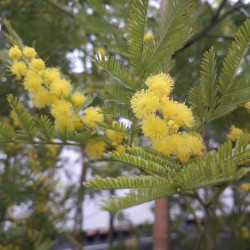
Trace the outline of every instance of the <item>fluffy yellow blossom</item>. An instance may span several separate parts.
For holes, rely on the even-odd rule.
[[[168,123],[169,129],[171,133],[175,133],[178,132],[179,128],[179,127],[173,120],[169,120]]]
[[[65,128],[68,130],[73,130],[74,126],[74,122],[72,118],[69,116],[64,116],[66,115],[62,116],[56,117],[55,122],[54,120],[55,129],[59,131],[61,131],[65,130]]]
[[[149,76],[145,82],[146,84],[153,93],[155,95],[159,97],[161,97],[168,96],[172,90],[174,85],[174,83],[173,79],[168,75],[163,73],[159,73],[161,74],[153,75]]]
[[[240,188],[245,191],[249,191],[250,189],[250,183],[244,183],[242,184],[241,184]]]
[[[86,152],[87,156],[94,158],[96,160],[101,157],[101,156],[103,153],[105,149],[105,142],[101,140],[97,140],[93,139],[89,141],[86,146]]]
[[[42,77],[32,70],[28,70],[23,83],[25,89],[31,92],[37,91],[37,90],[41,88],[42,85],[41,85],[43,81],[42,78]]]
[[[66,80],[62,79],[56,79],[55,82],[54,80],[50,86],[50,93],[58,97],[62,97],[67,96],[71,93],[72,87],[70,83]]]
[[[57,100],[56,97],[50,94],[49,91],[43,88],[40,88],[40,89],[34,92],[33,93],[32,97],[32,101],[35,106],[39,108],[42,108],[48,105],[50,105]]]
[[[60,79],[60,73],[58,69],[56,68],[46,68],[44,71],[44,83],[48,86],[54,81],[57,79]]]
[[[88,94],[93,95],[95,91],[93,88],[88,88],[84,89],[86,90]]]
[[[11,110],[9,114],[9,115],[12,120],[15,127],[19,127],[20,125],[20,123],[14,110]]]
[[[169,136],[167,136],[160,139],[154,140],[153,139],[152,144],[153,148],[158,151],[162,153],[167,156],[170,156],[172,154],[172,150],[170,144],[169,146],[168,140]]]
[[[14,62],[11,68],[11,72],[16,75],[17,79],[21,79],[22,76],[26,76],[25,75],[27,71],[27,68],[25,63],[23,62],[14,61]]]
[[[107,138],[111,140],[114,146],[115,145],[116,145],[120,143],[124,138],[126,134],[124,133],[113,130],[107,129],[106,134]],[[113,125],[118,124],[117,122],[113,122]]]
[[[244,106],[247,110],[247,111],[250,115],[250,102],[246,102]]]
[[[144,40],[146,41],[153,38],[152,34],[148,33],[147,32],[144,36]]]
[[[192,127],[194,123],[194,119],[193,117],[192,110],[189,108],[184,104],[176,102],[177,101],[170,100],[167,98],[163,98],[161,99],[162,109],[163,115],[165,119],[169,119],[174,121],[177,125],[181,127],[182,126]]]
[[[96,50],[98,52],[102,55],[105,56],[107,55],[107,52],[104,47],[97,47]]]
[[[118,145],[115,150],[118,152],[125,152],[126,150],[126,148],[122,145]]]
[[[74,128],[78,131],[82,131],[84,127],[84,123],[79,119],[82,119],[78,117],[74,117],[73,120],[74,124]]]
[[[81,107],[84,102],[86,98],[85,97],[82,93],[78,92],[75,92],[71,97],[72,103],[75,105],[73,106],[80,107]]]
[[[21,50],[18,48],[19,47],[15,45],[15,46],[9,49],[9,55],[12,59],[16,60],[20,58],[21,58],[22,52],[21,54]]]
[[[23,52],[23,53],[25,56],[26,57],[29,59],[31,59],[35,58],[36,54],[36,52],[34,48],[30,47],[26,47],[28,46],[24,47]]]
[[[39,72],[39,73],[43,71],[45,67],[45,64],[43,60],[42,59],[38,59],[37,58],[33,59],[30,63],[30,68],[37,72]]]
[[[182,163],[184,163],[188,161],[190,157],[190,154],[188,153],[183,152],[181,153],[177,153],[176,156],[177,160]]]
[[[162,119],[160,117],[153,115],[151,115],[147,117],[141,122],[143,134],[147,137],[153,139],[151,140],[156,140],[161,138],[167,135],[169,131],[169,129],[166,122]]]
[[[54,117],[58,118],[59,117],[69,117],[71,116],[73,111],[72,112],[72,107],[70,103],[64,100],[58,100],[52,104],[51,109],[51,113]]]
[[[235,142],[238,138],[239,136],[243,134],[243,130],[238,128],[233,125],[232,127],[231,125],[230,132],[227,136],[229,140],[230,138],[230,140]]]
[[[138,119],[140,119],[144,118],[149,115],[155,113],[160,106],[159,105],[159,97],[156,96],[151,93],[153,92],[149,91],[142,90],[137,92],[136,92],[134,96],[132,97],[131,102],[131,106],[135,115]]]
[[[85,125],[86,124],[89,128],[93,128],[97,126],[95,122],[95,121],[100,122],[102,122],[104,120],[104,116],[103,115],[98,108],[90,107],[84,110],[84,114],[85,114],[82,119]]]

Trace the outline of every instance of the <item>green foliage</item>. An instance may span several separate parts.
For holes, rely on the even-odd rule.
[[[118,123],[112,124],[114,123],[110,124],[112,123],[105,123],[97,122],[98,126],[104,129],[107,129],[116,131],[128,134],[131,134],[131,129],[126,127],[124,124]]]
[[[0,139],[3,140],[9,141],[14,139],[15,135],[15,131],[13,129],[6,125],[2,123],[0,123]]]
[[[131,68],[133,68],[136,73],[141,76],[143,68],[143,56],[145,48],[144,38],[146,31],[147,16],[148,6],[148,0],[135,0],[133,5],[131,7],[130,13],[130,17],[128,20],[128,34],[129,32],[128,39],[128,48]]]
[[[196,159],[186,166],[180,171],[176,171],[166,166],[165,162],[161,165],[152,161],[130,155],[126,153],[122,153],[114,152],[109,154],[113,159],[125,162],[136,166],[142,169],[149,170],[160,175],[147,178],[142,176],[138,177],[120,177],[116,179],[110,178],[103,179],[99,177],[84,184],[87,186],[95,189],[120,188],[136,188],[139,190],[133,190],[125,197],[114,197],[110,200],[103,201],[104,204],[102,208],[113,213],[125,208],[162,197],[168,195],[175,193],[183,193],[183,192],[207,186],[216,185],[236,180],[247,174],[250,170],[249,168],[239,168],[240,162],[248,158],[250,153],[250,149],[248,143],[248,134],[244,134],[238,139],[234,148],[232,148],[232,143],[229,141],[218,148],[218,150],[210,153],[203,159]],[[152,159],[152,156],[138,150],[143,158]],[[160,163],[159,159],[156,160]]]
[[[50,142],[53,138],[55,133],[53,124],[52,123],[49,118],[45,115],[40,115],[42,116],[35,115],[34,120],[37,126],[37,134],[38,138],[39,138],[45,141]]]
[[[250,90],[248,80],[245,78],[235,80],[237,73],[238,68],[239,70],[240,63],[247,51],[250,43],[250,22],[248,18],[243,25],[239,29],[236,35],[235,40],[232,44],[232,48],[229,49],[229,52],[223,63],[222,72],[218,80],[217,79],[217,73],[216,58],[214,49],[212,48],[207,52],[204,53],[204,57],[202,61],[201,68],[202,68],[200,80],[200,86],[192,88],[189,93],[189,103],[192,105],[194,113],[200,120],[202,124],[222,117],[236,109],[238,105],[242,104],[250,100]]]
[[[22,129],[21,133],[18,134],[19,139],[29,140],[33,140],[36,134],[36,132],[34,122],[32,117],[24,108],[23,104],[17,100],[17,98],[12,95],[8,95],[8,101],[11,107],[14,111],[16,115]]]
[[[122,83],[124,87],[134,89],[136,85],[136,80],[134,75],[133,72],[124,66],[118,61],[113,58],[114,57],[108,57],[106,60],[106,57],[101,54],[97,54],[96,57],[94,57],[92,58],[97,65],[107,71],[107,72],[121,83]]]
[[[143,76],[144,80],[150,73],[155,72],[157,68],[161,68],[164,61],[167,61],[167,64],[170,64],[172,55],[179,49],[183,47],[192,34],[190,27],[186,27],[186,21],[192,9],[192,1],[186,0],[169,0],[165,12],[160,19],[158,27],[154,30],[153,37],[147,45],[143,59]]]

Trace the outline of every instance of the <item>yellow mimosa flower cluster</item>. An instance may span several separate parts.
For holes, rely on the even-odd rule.
[[[90,139],[92,140],[89,140],[86,146],[86,155],[89,157],[91,157],[96,160],[102,155],[105,149],[105,142],[102,140],[94,139]]]
[[[75,129],[79,131],[83,129],[83,127],[92,128],[96,127],[96,121],[100,122],[105,119],[98,108],[89,107],[84,110],[84,115],[80,117],[79,112],[86,98],[82,93],[78,92],[72,93],[72,85],[68,80],[62,77],[58,68],[46,67],[45,63],[42,59],[38,58],[37,53],[34,48],[29,47],[19,48],[17,45],[9,49],[9,56],[14,60],[10,70],[17,78],[19,80],[21,79],[25,89],[30,92],[32,101],[35,106],[39,108],[49,107],[53,116],[55,119],[55,128],[58,130],[65,129],[71,130]]]
[[[229,139],[234,142],[238,139],[239,136],[243,134],[243,130],[234,126],[233,124],[230,129],[230,133],[227,135],[228,139]]]
[[[191,155],[198,156],[202,156],[204,147],[201,136],[195,133],[182,132],[178,132],[180,127],[186,127],[191,128],[194,124],[194,118],[191,109],[186,106],[185,104],[174,101],[169,98],[169,93],[173,90],[174,82],[172,78],[168,75],[161,72],[160,74],[151,76],[147,78],[145,83],[148,88],[147,90],[142,90],[135,93],[131,100],[131,106],[136,117],[141,120],[142,131],[145,137],[150,138],[154,149],[168,156],[175,155],[178,160],[183,163],[189,160]]]

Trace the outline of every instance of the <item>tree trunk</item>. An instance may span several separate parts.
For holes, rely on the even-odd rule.
[[[153,250],[167,250],[168,240],[168,197],[164,197],[155,201],[155,210],[154,208],[155,219],[153,231]]]
[[[155,207],[154,211],[155,217],[153,232],[153,250],[167,250],[168,248],[168,197],[162,197],[164,198],[157,199],[155,202]],[[168,0],[161,0],[161,4],[159,12],[160,17],[163,14],[167,5]]]

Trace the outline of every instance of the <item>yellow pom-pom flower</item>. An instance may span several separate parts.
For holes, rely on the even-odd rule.
[[[238,128],[233,125],[232,127],[231,125],[230,132],[227,136],[228,138],[229,139],[234,142],[238,139],[239,136],[243,134],[243,130],[239,128]]]
[[[136,117],[139,119],[145,118],[147,116],[156,112],[157,109],[159,109],[159,97],[156,96],[150,91],[141,90],[141,91],[136,92],[134,96],[132,97],[131,102],[131,106]]]
[[[28,58],[28,59],[32,59],[35,58],[36,54],[36,52],[34,48],[30,47],[26,47],[28,46],[24,47],[23,52],[24,56]]]
[[[104,47],[97,47],[96,50],[98,52],[102,55],[105,56],[107,55],[107,52]]]
[[[247,110],[247,111],[250,115],[250,102],[246,102],[244,106]]]
[[[95,122],[102,122],[104,120],[104,116],[103,115],[98,108],[91,107],[84,109],[84,114],[85,114],[82,118],[82,119],[85,125],[86,124],[89,128],[93,128],[97,126]]]
[[[73,113],[71,103],[68,102],[64,100],[58,100],[54,102],[51,107],[51,113],[54,117],[58,118],[59,117],[70,117],[72,114]]]
[[[12,59],[16,60],[20,58],[21,58],[22,53],[20,49],[18,48],[19,47],[15,45],[15,46],[9,49],[9,55]]]
[[[245,191],[249,191],[250,189],[250,183],[244,183],[242,184],[241,184],[240,188]]]
[[[143,134],[147,137],[153,139],[151,140],[156,140],[161,138],[167,135],[169,131],[169,129],[166,122],[162,119],[160,117],[153,115],[151,115],[147,117],[141,122]]]
[[[126,148],[122,145],[118,145],[115,150],[115,151],[120,152],[125,152],[126,150]]]
[[[72,102],[74,106],[79,107],[81,107],[84,102],[86,98],[85,97],[82,93],[78,92],[75,92],[71,97]]]
[[[15,61],[12,66],[11,68],[11,72],[16,75],[17,79],[21,79],[22,76],[26,76],[25,75],[27,71],[27,68],[25,63],[23,62],[21,62]]]
[[[169,119],[174,121],[177,125],[181,127],[181,126],[192,127],[194,123],[194,118],[192,112],[193,111],[184,104],[176,102],[177,101],[170,100],[167,98],[163,98],[161,99],[162,109],[163,115],[165,119]]]
[[[179,127],[173,120],[169,120],[168,122],[169,130],[171,133],[174,133],[178,132],[179,128]]]
[[[147,78],[146,83],[146,84],[153,93],[155,95],[159,97],[161,97],[168,96],[172,90],[174,85],[174,83],[173,79],[168,75],[163,73],[159,73],[161,74],[153,75]]]
[[[124,138],[126,134],[118,131],[107,129],[106,134],[107,138],[111,140],[114,146],[115,145],[116,145],[120,143]],[[118,124],[117,122],[113,122],[113,125]]]
[[[70,83],[66,80],[62,79],[56,79],[55,82],[54,80],[50,86],[50,93],[58,97],[63,97],[67,96],[71,93],[72,87]]]
[[[190,157],[190,154],[188,153],[182,152],[180,152],[176,154],[176,156],[177,160],[181,163],[184,163],[188,161]]]
[[[45,85],[49,86],[52,82],[58,79],[60,79],[60,73],[58,69],[56,68],[46,68],[44,71],[44,81]]]
[[[73,119],[74,124],[74,128],[78,131],[79,131],[79,132],[83,130],[84,126],[84,124],[82,120],[81,121],[81,117],[76,117],[76,115]]]
[[[56,101],[56,97],[51,95],[48,90],[44,89],[45,88],[41,88],[34,92],[33,91],[32,100],[33,103],[36,107],[41,108],[42,108],[52,104],[52,103]]]
[[[45,64],[43,60],[41,59],[36,59],[36,58],[32,60],[29,65],[30,65],[30,68],[37,72],[42,73],[45,67]]]
[[[170,145],[169,144],[169,140],[170,136],[166,136],[160,139],[154,140],[153,139],[152,144],[153,148],[158,151],[162,153],[167,156],[170,156],[172,153],[172,149]]]
[[[67,130],[73,130],[74,126],[74,122],[72,118],[69,116],[67,116],[63,115],[65,116],[60,116],[55,119],[54,123],[56,130],[60,131],[64,131],[66,127]]]
[[[89,141],[86,146],[86,155],[89,157],[91,157],[95,159],[96,160],[101,157],[101,156],[103,153],[105,149],[105,142],[101,140],[97,140],[93,139]]]
[[[42,87],[42,81],[43,83],[42,77],[32,70],[28,70],[23,83],[25,89],[31,92],[32,92],[36,91]]]

